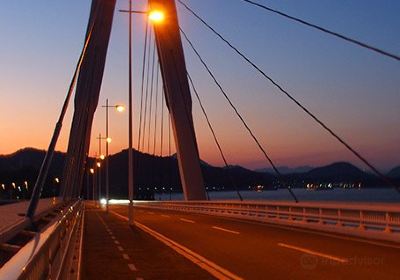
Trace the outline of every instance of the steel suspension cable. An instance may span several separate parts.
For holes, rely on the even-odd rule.
[[[256,144],[275,172],[280,180],[284,181],[284,178],[272,160],[268,155],[266,151],[261,144],[253,132],[236,107],[232,102],[221,85],[218,81],[213,73],[195,47],[181,27],[179,28],[185,39],[188,43],[200,61],[219,89],[220,91],[228,102],[230,106],[234,111],[237,116],[240,120]],[[298,200],[291,189],[287,188],[289,192],[295,201],[298,202]]]
[[[265,5],[255,2],[251,0],[239,0],[249,4],[281,16],[301,24],[317,30],[333,36],[335,37],[356,45],[363,48],[376,53],[395,60],[400,61],[400,56],[381,49],[360,41],[339,33],[320,26],[293,16],[287,14],[276,9],[271,8]],[[177,1],[193,14],[194,12],[188,5],[184,3],[180,0]]]
[[[201,109],[211,132],[215,143],[218,149],[222,159],[227,169],[228,175],[230,179],[232,185],[233,185],[240,200],[240,201],[244,201],[231,175],[230,168],[230,167],[223,152],[220,144],[213,127],[210,121],[207,113],[204,107],[197,90],[189,73],[187,71],[187,75],[192,88],[199,103]]]
[[[323,32],[341,39],[366,49],[387,57],[400,61],[400,56],[393,54],[381,49],[360,41],[339,33],[320,26],[301,19],[287,14],[278,10],[274,9],[262,4],[249,0],[240,0],[252,5],[263,9],[268,11],[279,15],[296,22]],[[181,3],[181,0],[177,0]]]
[[[148,136],[149,134],[148,141],[147,150],[150,155],[150,143],[151,133],[152,115],[153,96],[154,86],[154,77],[155,59],[155,54],[156,44],[154,39],[152,58],[152,63],[151,78],[150,97],[149,117],[148,128]],[[153,132],[153,136],[154,138],[154,134]]]
[[[142,67],[141,86],[141,90],[140,105],[139,124],[138,139],[138,143],[137,150],[140,151],[141,147],[141,142],[142,122],[143,106],[144,86],[145,71],[146,65],[146,53],[147,49],[148,33],[149,25],[147,17],[146,16],[145,35],[144,45],[143,54]]]
[[[48,175],[49,170],[53,159],[55,149],[62,127],[63,123],[69,104],[71,98],[75,88],[82,64],[86,54],[87,48],[90,42],[92,35],[93,30],[95,25],[96,17],[95,17],[92,24],[89,29],[87,34],[84,45],[81,52],[72,77],[61,111],[52,136],[51,140],[44,159],[40,168],[32,193],[30,202],[27,211],[26,216],[29,218],[33,218],[35,214],[40,197],[41,194]]]
[[[157,68],[156,73],[157,71],[156,78],[156,83],[155,87],[156,91],[155,98],[155,104],[154,129],[154,136],[153,151],[154,156],[156,153],[156,147],[157,129],[157,123],[158,117],[157,119],[158,113],[158,105],[159,87],[159,63],[157,63]]]
[[[147,59],[147,71],[146,80],[145,99],[145,107],[144,114],[143,129],[142,146],[142,150],[144,153],[145,143],[146,125],[147,125],[146,121],[147,117],[148,97],[149,89],[149,83],[150,77],[149,79],[150,73],[150,53],[152,38],[152,34],[150,31],[149,38],[148,46]]]
[[[161,122],[160,141],[161,145],[160,150],[161,158],[163,155],[163,142],[164,122],[164,106],[166,105],[165,103],[164,92],[164,88],[162,85],[161,96]],[[160,66],[158,66],[159,70],[160,72]]]
[[[169,116],[168,124],[169,122],[168,127],[168,139],[169,137],[168,142],[168,155],[171,156],[171,116],[169,112],[168,116]]]
[[[284,94],[302,110],[321,126],[325,130],[338,141],[343,145],[354,155],[367,166],[369,167],[371,171],[388,184],[394,187],[400,193],[400,186],[390,180],[382,173],[372,164],[351,146],[342,138],[331,129],[321,120],[287,91],[273,79],[269,76],[258,66],[247,57],[244,53],[234,46],[217,31],[211,26],[203,19],[185,4],[178,0],[178,1],[200,21],[218,37],[223,41],[233,50],[256,70],[265,78],[271,82],[278,90]]]

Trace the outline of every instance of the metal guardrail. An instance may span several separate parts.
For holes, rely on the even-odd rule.
[[[312,229],[316,230],[333,232],[389,241],[400,242],[400,206],[393,204],[382,204],[313,202],[303,203],[279,202],[242,202],[220,201],[192,201],[188,202],[178,201],[171,202],[153,201],[135,202],[135,207],[148,207],[181,211],[193,213],[197,213],[213,215],[278,224]]]
[[[0,270],[0,279],[58,279],[65,273],[65,269],[70,267],[69,260],[69,256],[74,248],[73,242],[77,237],[78,229],[82,219],[81,218],[83,214],[84,206],[81,201],[78,201],[67,207],[56,217],[52,221],[42,232],[38,233],[7,262]]]

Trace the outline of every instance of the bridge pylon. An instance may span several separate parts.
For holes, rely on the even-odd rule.
[[[162,23],[154,25],[154,30],[164,87],[164,93],[171,118],[176,148],[181,181],[186,200],[206,200],[206,196],[203,178],[200,166],[200,161],[195,132],[192,115],[192,103],[187,75],[185,60],[179,28],[175,0],[149,0],[150,10],[161,10],[165,15],[165,19]]]

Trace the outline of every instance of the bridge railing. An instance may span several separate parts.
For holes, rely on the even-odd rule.
[[[140,202],[138,201],[134,203],[136,207],[148,207],[181,211],[185,212],[206,214],[264,222],[311,229],[339,233],[356,236],[398,242],[400,242],[400,206],[388,203],[376,204],[354,203],[309,202],[303,203],[281,202],[243,202],[221,201],[176,201],[170,202],[154,201]]]
[[[73,265],[71,255],[76,248],[74,248],[75,242],[79,236],[77,233],[82,220],[83,210],[83,204],[80,200],[62,209],[60,214],[51,221],[47,227],[38,233],[11,258],[0,270],[0,279],[59,279],[59,277],[68,273],[68,269]],[[72,279],[72,277],[67,277],[68,279]]]

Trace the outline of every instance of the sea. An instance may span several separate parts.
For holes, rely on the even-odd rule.
[[[312,201],[363,202],[397,203],[400,205],[400,192],[393,188],[359,188],[348,189],[336,188],[338,189],[326,190],[322,190],[292,189],[293,192],[300,202]],[[293,199],[287,189],[279,189],[273,190],[259,192],[253,191],[239,191],[244,200],[255,201],[253,200],[266,201],[289,201]],[[209,200],[240,200],[236,191],[209,191],[208,193]],[[155,200],[183,200],[183,193],[155,193]]]

